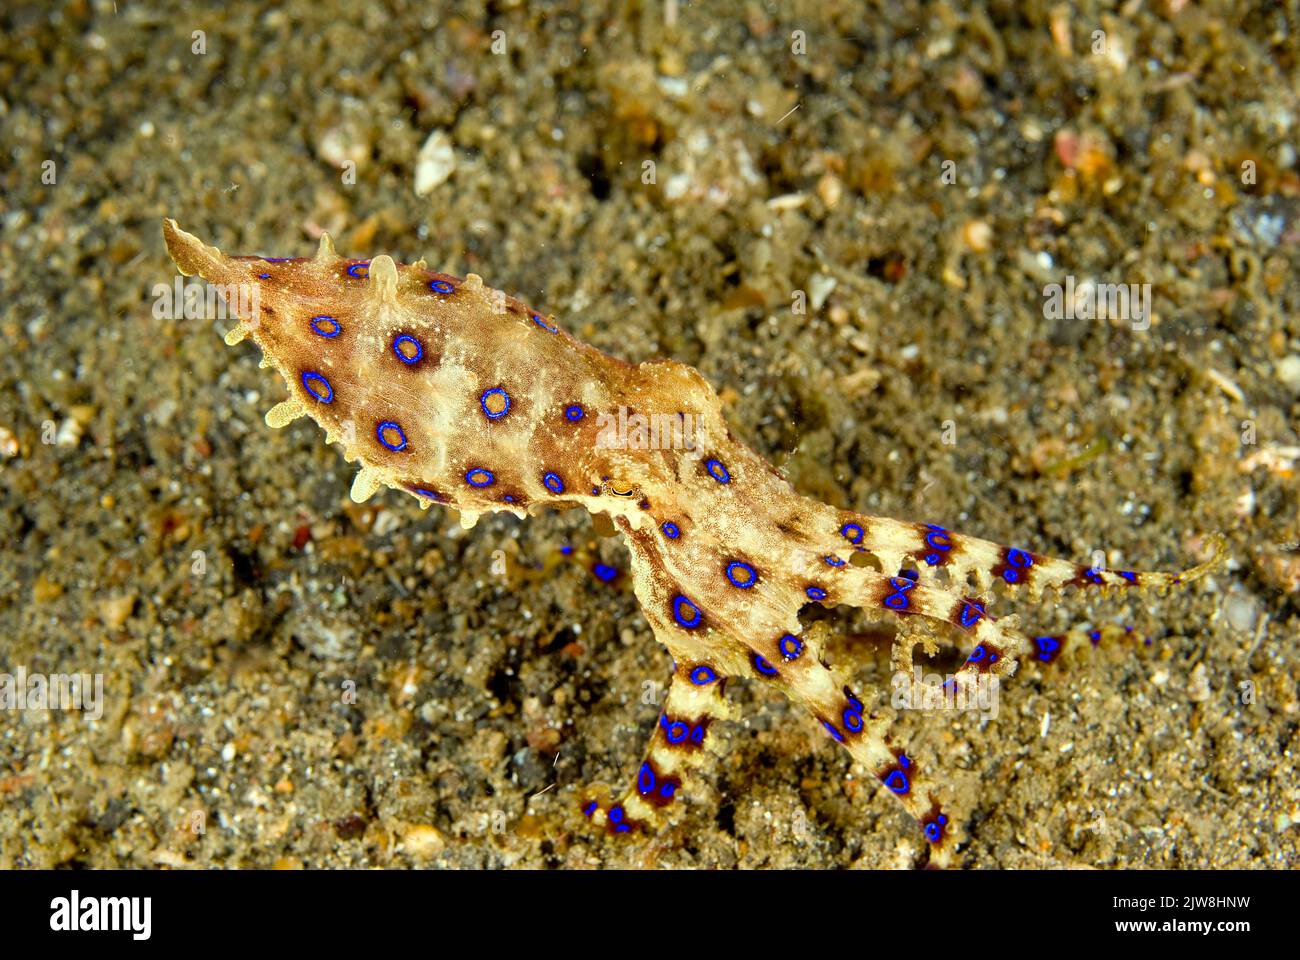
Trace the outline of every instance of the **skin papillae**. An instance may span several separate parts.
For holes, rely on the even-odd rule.
[[[729,678],[746,677],[773,686],[801,705],[911,812],[926,834],[931,865],[951,864],[963,830],[940,803],[935,778],[890,738],[891,712],[867,706],[827,662],[819,632],[803,628],[798,613],[808,603],[880,610],[910,623],[946,624],[968,657],[949,682],[956,692],[972,692],[980,682],[1010,675],[1022,658],[1052,659],[1055,638],[1025,636],[987,611],[995,582],[1009,598],[1040,599],[1045,593],[1174,587],[1202,576],[1221,559],[1222,540],[1213,536],[1210,561],[1178,574],[1100,570],[950,532],[939,525],[906,522],[840,509],[800,495],[780,472],[730,433],[717,394],[694,368],[668,359],[629,364],[572,338],[553,321],[470,275],[462,279],[382,255],[366,260],[340,258],[326,235],[313,258],[227,256],[165,220],[166,247],[180,272],[218,286],[228,302],[250,304],[225,339],[232,345],[250,337],[283,378],[291,395],[265,415],[272,428],[309,415],[360,469],[350,493],[360,503],[384,486],[455,508],[468,528],[485,512],[505,510],[522,517],[546,507],[579,507],[610,518],[630,551],[634,592],[656,636],[674,658],[674,671],[642,765],[622,799],[584,793],[580,807],[595,823],[613,833],[633,832],[673,816],[683,782],[711,756],[716,723],[732,714],[722,692]],[[620,413],[630,428],[621,433],[604,428]]]

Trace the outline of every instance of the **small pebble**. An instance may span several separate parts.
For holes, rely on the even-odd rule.
[[[427,859],[441,852],[445,846],[445,841],[441,833],[434,827],[430,825],[419,824],[408,827],[403,836],[403,844],[406,851],[412,856],[419,859]]]
[[[1225,617],[1232,629],[1245,633],[1253,633],[1258,617],[1258,603],[1254,596],[1239,585],[1234,585],[1229,591],[1224,603],[1223,609]]]
[[[1280,382],[1294,393],[1300,393],[1300,355],[1292,354],[1279,361],[1276,366],[1276,374]]]
[[[102,623],[110,629],[115,630],[120,629],[129,617],[134,607],[136,600],[136,593],[131,593],[120,596],[107,598],[99,602],[99,616]]]
[[[448,179],[456,168],[456,159],[450,136],[445,131],[436,130],[427,139],[421,149],[417,158],[414,179],[414,190],[417,196],[425,196]]]

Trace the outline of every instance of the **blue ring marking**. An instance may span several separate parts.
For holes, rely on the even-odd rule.
[[[561,553],[566,556],[571,554],[573,550],[572,545],[566,543],[561,546]]]
[[[778,676],[779,672],[764,658],[760,655],[755,653],[752,656],[753,665],[758,672],[766,676]]]
[[[975,663],[981,662],[988,653],[988,651],[983,644],[978,644],[972,651],[968,658],[968,662]]]
[[[399,334],[392,342],[392,349],[397,358],[406,365],[418,364],[423,357],[423,346],[416,338],[408,334]],[[406,343],[411,344],[414,348],[414,355],[409,355],[400,348]]]
[[[857,733],[863,729],[863,720],[862,715],[851,707],[847,707],[843,712],[842,719],[846,728],[851,732]]]
[[[341,326],[335,317],[328,315],[319,315],[311,317],[310,326],[315,333],[323,338],[330,339],[338,336],[341,332]]]
[[[911,762],[905,753],[900,753],[897,758],[900,764],[904,768],[910,768]]]
[[[733,585],[742,589],[751,589],[757,582],[757,575],[755,569],[747,563],[732,560],[726,567],[726,576]]]
[[[1006,561],[1006,569],[1002,571],[1002,576],[1005,581],[1011,584],[1019,583],[1021,570],[1027,570],[1033,566],[1033,558],[1027,553],[1015,547],[1008,550]]]
[[[482,488],[492,485],[495,480],[493,473],[485,468],[475,467],[467,471],[465,475],[466,482],[473,487]]]
[[[717,680],[717,674],[712,668],[706,665],[698,665],[690,671],[689,678],[692,683],[700,686],[707,685]]]
[[[910,608],[910,599],[906,594],[916,587],[916,581],[904,578],[891,578],[889,584],[896,591],[885,598],[884,604],[891,609],[898,610],[906,610]]]
[[[554,494],[563,494],[566,488],[562,478],[556,473],[552,471],[547,471],[543,476],[543,483],[546,488]]]
[[[694,629],[700,626],[702,622],[702,615],[700,610],[694,603],[684,596],[679,594],[674,597],[672,603],[672,609],[674,617],[679,626],[685,629]],[[682,614],[685,607],[688,615]]]
[[[441,502],[444,498],[441,494],[427,488],[417,487],[412,487],[410,491],[419,496],[434,501]]]
[[[861,545],[865,534],[864,528],[859,524],[850,522],[843,525],[840,531],[841,535],[855,545]]]
[[[706,468],[711,477],[721,484],[728,484],[731,478],[727,468],[718,459],[709,459],[706,464]]]
[[[705,726],[701,724],[695,727],[692,731],[690,737],[691,742],[697,744],[702,744],[705,734]]]
[[[959,617],[960,625],[964,628],[970,629],[986,616],[984,604],[978,601],[965,601]]]
[[[429,282],[428,287],[435,292],[444,295],[451,294],[455,289],[454,285],[447,281],[439,279],[436,279]]]
[[[910,783],[905,773],[899,769],[892,769],[882,780],[885,786],[897,795],[905,795],[910,789]]]
[[[571,404],[565,410],[565,418],[571,422],[579,422],[585,417],[585,409],[580,404]]]
[[[597,801],[590,801],[583,809],[582,811],[585,816],[590,817],[598,807]]]
[[[369,276],[369,262],[359,263],[350,265],[346,270],[347,274],[352,277],[358,279],[367,279]]]
[[[558,333],[558,328],[547,323],[536,313],[533,313],[531,318],[538,326],[552,333]]]
[[[803,644],[798,638],[790,634],[784,634],[779,641],[778,646],[781,655],[787,660],[792,660],[797,658],[801,653],[803,649]]]
[[[937,844],[942,838],[943,834],[943,828],[942,823],[946,821],[946,817],[941,817],[941,821],[937,822],[933,821],[924,824],[924,832],[928,841],[931,843]]]
[[[826,599],[827,595],[826,590],[818,586],[813,585],[806,588],[806,595],[811,599],[815,601],[820,601]]]
[[[258,275],[260,279],[270,279],[271,274],[267,273],[263,273]]]
[[[665,521],[661,526],[662,533],[669,539],[676,540],[680,535],[680,531],[677,525],[671,521]]]
[[[480,398],[480,404],[485,414],[489,420],[497,420],[506,415],[509,411],[511,404],[511,400],[507,392],[503,388],[495,387],[484,391]],[[497,394],[504,399],[504,406],[501,410],[494,412],[488,408],[488,398]]]
[[[617,568],[603,563],[596,563],[593,567],[592,573],[599,579],[606,583],[611,582],[617,577],[619,572]]]
[[[610,808],[607,815],[610,823],[614,826],[615,832],[622,833],[630,832],[630,825],[626,822],[624,822],[625,812],[621,805]]]
[[[941,552],[949,552],[954,546],[946,529],[934,524],[926,524],[928,532],[925,536],[925,543],[934,550]],[[930,556],[937,556],[935,553]]]
[[[648,762],[643,762],[638,774],[637,783],[637,789],[642,794],[648,794],[654,790],[656,782],[656,777]]]
[[[1042,636],[1033,638],[1037,649],[1037,656],[1040,661],[1047,662],[1051,662],[1055,657],[1060,648],[1060,644],[1056,637],[1050,636]]]
[[[676,784],[670,781],[665,781],[662,785],[659,792],[662,797],[667,800],[671,800],[675,794]]]
[[[844,737],[833,725],[822,718],[821,722],[825,728],[837,742],[844,743]]]
[[[683,721],[670,721],[667,716],[662,716],[660,723],[665,732],[665,736],[668,742],[675,745],[684,742],[690,732],[689,724]]]
[[[407,448],[407,439],[400,425],[393,421],[381,421],[376,428],[376,436],[379,442],[388,449],[394,452],[401,452]],[[395,431],[400,439],[394,443],[390,443],[384,433]]]
[[[846,562],[835,556],[831,555],[827,555],[823,557],[824,562],[830,566],[835,567],[843,567]]]
[[[334,392],[328,380],[322,375],[313,371],[304,371],[301,376],[301,381],[304,388],[313,398],[322,403],[331,403],[334,397]],[[312,387],[315,383],[320,383],[320,387]]]

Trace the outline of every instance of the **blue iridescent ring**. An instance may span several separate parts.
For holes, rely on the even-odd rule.
[[[332,387],[327,379],[322,375],[313,371],[302,372],[301,381],[304,388],[316,401],[327,404],[332,402],[334,395]]]
[[[444,295],[451,294],[455,288],[453,284],[447,281],[439,279],[436,279],[429,282],[428,287],[435,292]]]
[[[841,528],[840,532],[845,538],[855,545],[861,545],[865,533],[864,529],[860,524],[854,523],[846,523]]]
[[[502,418],[509,412],[511,401],[507,392],[502,387],[495,387],[484,391],[480,398],[480,404],[483,411],[489,420],[496,420]],[[489,407],[489,398],[498,397],[501,405],[499,410],[494,410]]]
[[[690,728],[688,724],[682,721],[671,721],[666,716],[661,719],[661,725],[665,732],[665,736],[670,744],[678,744],[684,742],[690,732]]]
[[[662,524],[661,529],[665,537],[674,540],[680,536],[680,531],[677,525],[671,521],[666,521]]]
[[[700,626],[702,619],[701,611],[693,602],[684,596],[679,594],[673,598],[672,607],[673,614],[677,624],[685,629],[694,629]]]
[[[391,451],[399,452],[407,448],[407,440],[401,426],[393,421],[381,421],[376,428],[376,436],[379,442]]]
[[[491,471],[480,467],[475,467],[467,471],[465,475],[465,479],[472,487],[481,488],[489,486],[493,484],[495,479]]]
[[[549,491],[557,495],[565,492],[565,486],[561,477],[553,471],[547,471],[543,476],[543,484]]]
[[[778,645],[781,655],[788,660],[792,660],[796,658],[801,654],[803,647],[802,642],[796,637],[790,634],[785,634],[780,640]]]
[[[310,323],[311,328],[317,335],[329,339],[336,337],[341,333],[341,326],[335,317],[327,315],[318,315],[311,318]]]
[[[749,564],[739,561],[730,561],[726,568],[726,574],[732,585],[742,589],[748,589],[753,587],[757,581],[757,575],[755,569]]]
[[[717,679],[717,674],[712,668],[706,665],[698,665],[690,671],[689,677],[692,683],[700,686],[707,685],[713,682]]]
[[[558,328],[549,324],[537,314],[533,312],[532,316],[532,320],[540,327],[549,332],[554,333],[558,333]]]
[[[565,410],[565,418],[571,422],[577,422],[582,420],[585,415],[585,410],[580,404],[571,404]]]
[[[906,775],[900,769],[893,769],[882,779],[886,787],[896,794],[901,795],[906,794],[910,789],[910,784]]]
[[[349,266],[346,271],[349,276],[358,279],[365,279],[369,277],[369,262],[356,263]]]
[[[400,334],[392,341],[392,349],[397,358],[402,362],[409,365],[417,364],[423,357],[423,348],[421,343],[415,338],[407,334]]]
[[[716,459],[709,459],[706,464],[706,468],[711,477],[721,484],[728,484],[731,478],[727,469],[723,463]]]

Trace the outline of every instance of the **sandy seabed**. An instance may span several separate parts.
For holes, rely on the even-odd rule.
[[[579,512],[487,519],[472,532],[392,491],[359,508],[346,497],[353,472],[307,421],[273,432],[260,419],[283,392],[249,347],[224,348],[221,320],[155,319],[153,288],[173,283],[159,228],[166,215],[232,253],[307,256],[326,229],[346,256],[390,255],[485,280],[557,315],[576,336],[632,361],[667,355],[696,365],[723,395],[732,427],[807,493],[848,508],[930,522],[1044,553],[1147,570],[1196,563],[1212,531],[1228,534],[1230,562],[1175,596],[999,607],[1034,632],[1117,623],[1134,627],[1127,642],[1074,646],[1052,667],[1029,664],[1004,688],[997,717],[905,714],[899,736],[946,773],[972,867],[1285,867],[1300,861],[1297,450],[1300,374],[1295,78],[1299,24],[1271,4],[886,3],[547,4],[331,3],[147,5],[79,2],[6,6],[0,17],[0,336],[0,670],[103,675],[103,716],[33,710],[0,712],[0,866],[912,867],[925,861],[925,843],[912,821],[802,713],[752,683],[730,692],[745,717],[726,732],[716,771],[688,795],[668,830],[633,842],[592,832],[576,809],[580,786],[630,778],[657,710],[642,692],[671,669],[626,584],[592,577],[593,561],[627,569],[624,549]],[[1150,284],[1150,323],[1048,316],[1043,288],[1068,283]],[[890,624],[836,617],[831,653],[878,702],[888,697]]]

